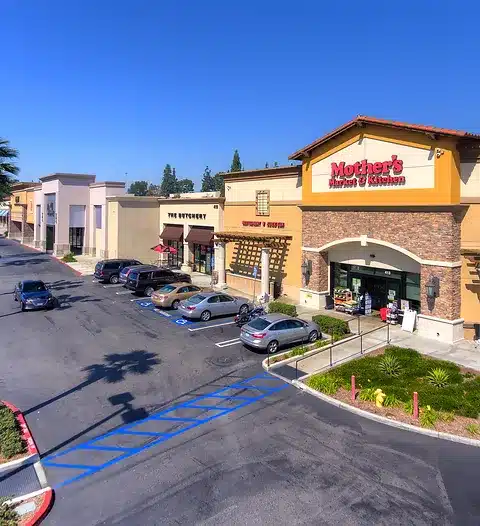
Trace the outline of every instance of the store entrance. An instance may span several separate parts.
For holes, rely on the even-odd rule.
[[[84,237],[84,227],[70,227],[69,236],[70,251],[76,255],[81,255],[83,251]]]
[[[389,279],[378,276],[356,276],[352,273],[352,284],[354,279],[360,282],[360,292],[370,294],[372,301],[372,309],[377,310],[385,306],[390,302],[400,299],[401,279]]]
[[[46,225],[46,250],[49,251],[53,251],[54,247],[55,233],[55,226],[50,225]]]

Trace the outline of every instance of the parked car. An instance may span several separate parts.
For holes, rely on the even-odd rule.
[[[124,267],[121,271],[119,275],[119,282],[125,285],[128,280],[128,276],[132,270],[153,270],[158,268],[157,266],[153,265],[145,265],[141,264],[139,265],[133,265],[126,267]]]
[[[174,283],[166,285],[154,292],[151,297],[154,305],[161,308],[169,307],[177,309],[181,301],[187,299],[203,290],[199,287],[185,282],[181,283]]]
[[[173,272],[171,269],[155,267],[155,270],[134,270],[130,272],[125,287],[137,293],[142,293],[146,296],[151,296],[155,290],[167,284],[180,282],[191,283],[191,279],[190,275],[178,272]]]
[[[20,282],[15,285],[14,294],[14,300],[20,302],[21,310],[23,311],[28,310],[53,308],[55,305],[55,299],[43,281],[37,280],[26,280]]]
[[[119,280],[120,271],[127,267],[134,265],[142,265],[138,260],[128,259],[110,259],[108,260],[103,260],[98,262],[95,267],[94,277],[102,282],[109,282],[113,284],[118,284]]]
[[[313,342],[322,336],[321,331],[318,325],[312,321],[308,322],[300,319],[280,314],[268,314],[257,318],[242,327],[240,334],[240,340],[247,346],[253,347],[261,350],[265,350],[269,353],[274,353],[282,346],[294,343],[303,342]]]
[[[207,321],[213,316],[217,316],[239,314],[246,314],[252,307],[251,301],[243,297],[231,296],[223,293],[211,292],[203,292],[195,295],[185,301],[182,301],[179,306],[179,312],[186,318],[199,319],[203,321]]]

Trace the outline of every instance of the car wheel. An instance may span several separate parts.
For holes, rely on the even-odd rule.
[[[207,311],[203,311],[200,317],[201,320],[204,321],[209,321],[211,317],[211,315],[210,311],[206,310]]]
[[[312,331],[311,331],[308,337],[308,341],[312,343],[316,341],[318,338],[318,331],[314,330]]]
[[[26,308],[24,303],[22,301],[21,304],[21,310],[22,312],[25,311]]]
[[[248,307],[249,306],[245,304],[240,307],[239,314],[242,315],[247,314],[249,309]]]
[[[180,300],[174,300],[171,305],[172,309],[177,310],[180,302],[178,301]]]
[[[275,353],[278,349],[278,341],[274,340],[273,340],[268,344],[267,348],[267,352],[270,354],[271,354]]]
[[[118,284],[119,280],[119,276],[117,275],[112,275],[111,277],[110,275],[109,282],[112,284]]]
[[[145,288],[144,292],[145,296],[146,296],[150,297],[153,293],[154,292],[154,288],[150,286],[149,286]]]

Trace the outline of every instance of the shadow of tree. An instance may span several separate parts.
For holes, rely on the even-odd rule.
[[[96,382],[101,381],[111,384],[123,381],[127,375],[131,374],[138,375],[146,374],[152,370],[154,366],[160,364],[161,360],[157,358],[157,354],[143,350],[133,350],[126,353],[116,353],[104,355],[104,359],[103,363],[92,364],[82,369],[86,376],[85,380],[77,385],[25,411],[24,414],[27,415],[53,403]]]

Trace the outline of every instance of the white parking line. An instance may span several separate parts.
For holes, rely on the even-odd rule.
[[[166,317],[171,317],[171,315],[166,312],[162,311],[161,309],[155,308],[154,310],[159,314]]]
[[[195,328],[189,328],[188,330],[191,332],[199,331],[201,330],[205,330],[211,328],[219,327],[229,325],[235,324],[235,322],[228,322],[224,323],[212,325],[211,325]]]
[[[219,342],[215,344],[216,346],[221,348],[241,343],[241,341],[239,338],[235,338],[235,339]]]
[[[143,297],[139,298],[134,298],[129,301],[133,301],[131,302],[135,301],[141,301],[146,299],[150,300],[150,297]]]
[[[131,294],[133,293],[129,290],[125,291],[116,292],[116,295],[122,295]]]
[[[120,287],[124,285],[121,283],[117,283],[119,284],[115,284],[103,285],[103,288],[107,288]]]

